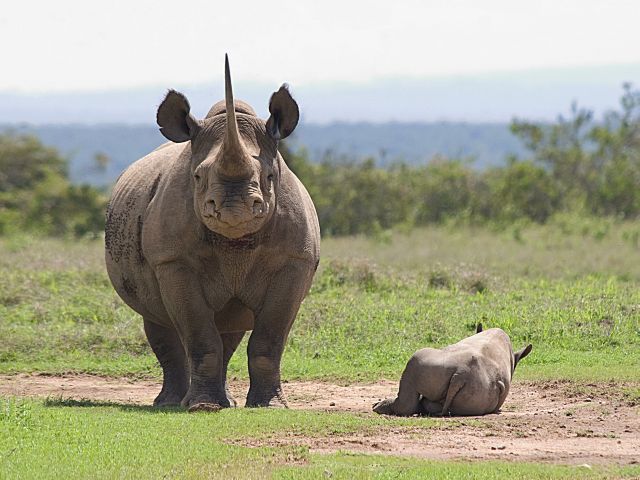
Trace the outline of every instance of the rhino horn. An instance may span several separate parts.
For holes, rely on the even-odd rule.
[[[220,168],[224,174],[234,177],[249,175],[251,171],[243,143],[239,133],[235,109],[228,57],[229,56],[225,55],[225,97],[226,119],[226,128],[223,146],[223,155],[220,161]]]

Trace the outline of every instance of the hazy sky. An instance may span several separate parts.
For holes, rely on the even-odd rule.
[[[288,82],[299,85],[328,82],[365,82],[383,77],[404,76],[416,77],[482,73],[546,67],[640,63],[640,2],[636,0],[532,0],[351,1],[347,0],[299,1],[172,1],[8,0],[0,10],[0,41],[3,67],[0,74],[0,91],[97,90],[146,85],[179,85],[209,81],[222,75],[224,53],[229,52],[234,78],[245,81]]]

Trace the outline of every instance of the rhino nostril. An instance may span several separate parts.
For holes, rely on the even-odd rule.
[[[217,213],[215,201],[211,199],[212,200],[208,200],[205,202],[204,215],[207,217],[212,217]]]
[[[264,212],[264,205],[262,201],[260,200],[255,200],[253,204],[253,214],[257,216],[262,215]]]

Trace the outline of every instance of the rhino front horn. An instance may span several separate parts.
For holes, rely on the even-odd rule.
[[[250,169],[246,157],[244,146],[240,136],[237,121],[233,93],[229,64],[228,55],[225,54],[225,98],[226,120],[226,128],[224,140],[224,154],[220,163],[220,167],[225,174],[235,177],[242,176],[248,173]]]

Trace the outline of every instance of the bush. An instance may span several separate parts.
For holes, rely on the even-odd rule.
[[[9,133],[0,135],[0,235],[20,231],[27,231],[47,235],[63,235],[84,236],[88,234],[95,235],[104,229],[104,210],[107,200],[103,193],[88,185],[71,185],[67,175],[67,160],[54,149],[44,146],[37,138],[26,135],[15,135]]]

